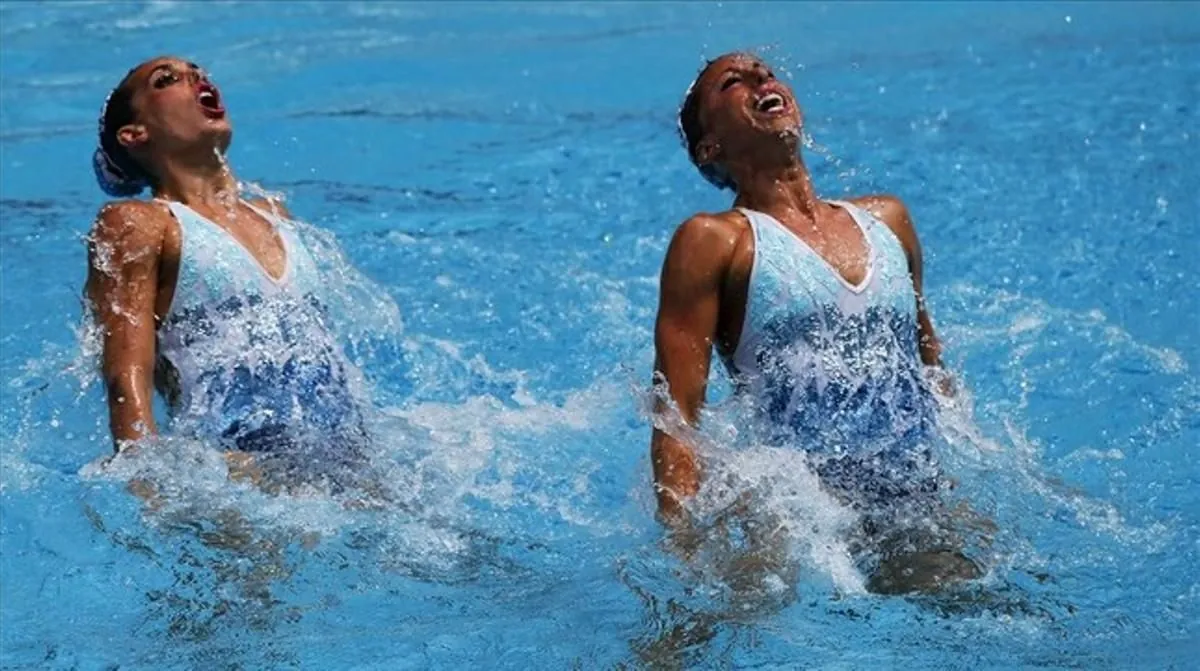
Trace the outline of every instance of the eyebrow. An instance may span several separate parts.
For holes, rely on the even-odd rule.
[[[719,84],[730,74],[737,74],[738,72],[737,68],[733,66],[726,66],[715,78],[715,82]]]
[[[168,62],[164,62],[154,67],[145,77],[148,84],[158,72],[165,70],[172,70],[172,63]],[[188,62],[184,64],[191,69],[198,71],[202,69],[196,63]]]
[[[742,68],[735,65],[730,65],[723,69],[716,78],[716,82],[719,84],[731,74],[735,75],[740,74]]]
[[[732,65],[732,64],[725,67],[725,69],[720,73],[719,77],[723,77],[731,72],[737,72],[742,68],[737,65]],[[751,60],[753,61],[749,61],[749,66],[752,70],[755,67],[761,67],[769,71],[771,69],[764,62]]]

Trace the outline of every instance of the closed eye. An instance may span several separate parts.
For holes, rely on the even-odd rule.
[[[737,83],[741,81],[741,76],[732,76],[723,81],[720,90],[724,91],[728,89]]]
[[[156,74],[151,84],[157,89],[162,89],[179,81],[178,75],[174,72],[170,70],[163,70]]]

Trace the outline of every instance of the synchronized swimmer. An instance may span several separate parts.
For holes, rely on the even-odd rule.
[[[129,72],[106,100],[100,121],[99,140],[93,159],[98,183],[108,195],[124,199],[104,205],[90,237],[87,293],[103,336],[102,371],[107,390],[111,432],[118,452],[158,432],[151,401],[155,387],[167,400],[174,432],[223,445],[232,465],[241,471],[336,481],[353,470],[367,440],[361,404],[348,381],[348,364],[325,320],[316,263],[295,229],[290,212],[279,202],[243,199],[224,155],[232,140],[232,127],[218,89],[199,66],[177,58],[165,57],[146,61]],[[148,188],[151,200],[132,199]]]
[[[793,93],[760,58],[732,52],[709,62],[689,88],[679,113],[679,130],[690,157],[703,177],[716,187],[734,191],[733,208],[722,213],[692,215],[674,233],[663,264],[655,335],[656,375],[668,387],[658,411],[673,410],[686,425],[696,425],[704,402],[713,349],[719,354],[741,394],[747,395],[759,415],[767,443],[805,451],[824,488],[863,513],[878,561],[871,585],[879,591],[923,589],[979,572],[943,538],[914,539],[913,534],[896,534],[897,509],[936,514],[944,479],[930,449],[935,405],[924,368],[940,366],[941,348],[922,296],[922,250],[903,201],[885,194],[829,202],[818,197],[800,154],[802,115]],[[702,486],[703,463],[687,437],[655,428],[652,439],[652,461],[660,511],[670,523],[686,520],[686,503]]]

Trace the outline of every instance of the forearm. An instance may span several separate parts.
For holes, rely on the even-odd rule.
[[[700,483],[700,471],[698,459],[694,449],[679,439],[656,428],[652,440],[652,460],[659,511],[668,519],[678,519],[683,513],[683,501],[697,493]]]
[[[152,408],[152,392],[151,385],[142,379],[137,370],[110,377],[107,386],[110,428],[115,448],[119,451],[124,443],[135,441],[157,433],[157,427]]]

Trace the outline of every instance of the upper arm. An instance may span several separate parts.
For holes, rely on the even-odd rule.
[[[155,308],[158,285],[158,271],[163,239],[163,213],[147,203],[130,202],[106,206],[100,213],[88,241],[89,270],[86,291],[103,339],[102,371],[111,390],[115,386],[127,392],[146,386],[152,379],[155,350]]]
[[[713,217],[698,216],[688,220],[676,232],[667,251],[662,270],[659,309],[655,328],[656,370],[666,378],[671,396],[678,405],[684,421],[693,422],[704,399],[711,358],[712,348],[719,320],[721,292],[734,247],[727,224]]]
[[[163,240],[162,213],[142,203],[130,202],[110,205],[101,210],[88,239],[88,271],[87,292],[99,317],[106,321],[124,317],[121,321],[128,321],[141,314],[140,310],[148,308],[153,316],[154,297],[157,287],[157,274]]]
[[[940,365],[941,346],[934,330],[923,294],[923,258],[921,245],[911,216],[906,206],[899,198],[889,195],[878,195],[860,199],[856,202],[878,219],[886,224],[899,241],[905,253],[917,302],[918,340],[922,361],[929,365]]]

